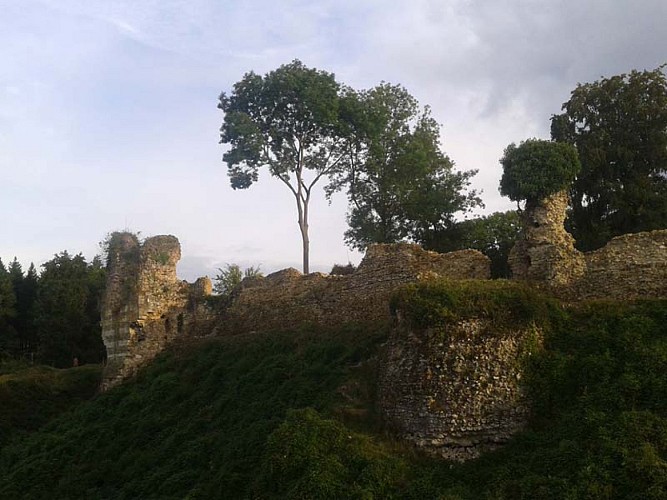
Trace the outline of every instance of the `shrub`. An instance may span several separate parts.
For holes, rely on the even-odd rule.
[[[580,169],[580,163],[576,149],[571,144],[534,139],[529,139],[517,146],[513,143],[506,148],[500,162],[503,167],[503,173],[500,184],[500,193],[515,201],[536,201],[567,188],[575,178]]]

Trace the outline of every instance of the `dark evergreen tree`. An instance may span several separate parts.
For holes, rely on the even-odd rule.
[[[71,366],[76,357],[80,363],[100,362],[103,358],[104,348],[101,338],[99,310],[99,297],[104,285],[104,270],[100,259],[95,259],[89,266],[81,254],[72,257],[65,251],[42,265],[43,271],[40,277],[35,308],[35,324],[39,342],[39,355],[41,362],[60,367]]]
[[[10,275],[0,258],[0,357],[7,356],[14,356],[18,349],[18,336],[15,328],[13,324],[16,317],[16,298],[12,284],[12,280]]]
[[[37,350],[37,338],[34,319],[35,311],[35,302],[37,294],[38,282],[38,275],[35,266],[31,263],[27,273],[22,278],[19,285],[15,284],[15,292],[17,299],[17,317],[16,328],[19,336],[21,356],[26,357],[32,360]]]

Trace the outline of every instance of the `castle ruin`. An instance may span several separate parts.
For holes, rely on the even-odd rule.
[[[175,236],[157,236],[146,239],[142,245],[135,236],[129,233],[114,233],[111,237],[108,250],[107,285],[103,301],[101,318],[102,336],[107,352],[107,359],[102,382],[102,391],[107,389],[132,375],[174,340],[186,334],[208,330],[214,317],[206,305],[205,298],[213,292],[210,278],[200,278],[193,285],[179,280],[176,275],[176,264],[181,256],[180,243]]]
[[[488,258],[473,249],[438,255],[411,244],[371,245],[358,268],[351,275],[331,276],[318,273],[303,275],[294,268],[244,280],[222,312],[211,310],[205,297],[211,293],[211,280],[202,277],[192,285],[176,279],[176,264],[180,257],[180,244],[174,236],[155,236],[140,244],[135,236],[118,232],[109,251],[107,289],[102,312],[103,339],[109,355],[103,378],[103,390],[130,376],[171,343],[184,336],[224,335],[299,328],[305,324],[332,326],[392,321],[388,300],[399,287],[436,278],[489,280],[491,266]],[[527,422],[530,405],[524,393],[519,360],[529,345],[539,344],[540,332],[528,327],[486,336],[492,326],[476,318],[465,318],[449,329],[446,343],[436,331],[418,335],[395,318],[387,343],[383,349],[378,384],[378,405],[382,415],[399,437],[430,453],[453,460],[466,460],[504,443]],[[524,233],[509,255],[513,277],[568,302],[593,299],[667,298],[667,230],[624,235],[611,240],[604,248],[584,254],[574,248],[574,239],[564,229],[567,194],[558,193],[528,207],[522,214]]]

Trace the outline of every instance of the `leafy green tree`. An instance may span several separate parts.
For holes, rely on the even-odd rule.
[[[249,188],[258,178],[258,170],[265,167],[291,191],[296,203],[303,250],[303,273],[309,273],[309,205],[314,187],[320,181],[344,166],[347,142],[340,126],[340,87],[332,74],[307,67],[296,60],[262,76],[250,72],[234,85],[231,94],[221,93],[218,106],[225,114],[221,130],[221,143],[232,146],[223,156],[233,189]]]
[[[526,201],[528,205],[533,204],[539,200],[569,187],[580,168],[576,149],[568,144],[536,139],[528,139],[518,146],[512,142],[505,150],[500,162],[504,168],[500,183],[500,193],[515,201]]]
[[[496,212],[490,215],[461,221],[429,235],[428,239],[423,244],[426,249],[444,252],[466,249],[477,249],[491,259],[491,278],[509,278],[511,273],[508,263],[509,252],[521,234],[521,224],[517,210],[505,212]]]
[[[667,79],[662,66],[652,71],[637,71],[601,79],[592,83],[578,85],[562,108],[564,112],[551,118],[551,133],[554,140],[570,143],[577,147],[583,168],[571,188],[571,210],[567,224],[581,250],[591,250],[603,246],[610,238],[624,233],[667,228]]]
[[[214,279],[213,289],[215,293],[227,297],[241,282],[245,278],[261,277],[263,275],[259,266],[256,267],[252,266],[242,271],[239,265],[235,264],[226,264],[225,269],[218,268],[219,273]]]
[[[39,354],[42,362],[59,367],[71,366],[75,357],[82,363],[99,362],[103,359],[104,347],[101,338],[99,308],[99,298],[104,285],[104,269],[98,257],[89,266],[81,254],[73,256],[64,251],[42,265],[43,269],[40,279],[36,301],[36,327],[39,338]]]
[[[18,346],[18,336],[13,323],[16,317],[16,298],[12,284],[12,280],[10,275],[0,258],[0,357],[12,355],[16,353]]]
[[[384,83],[374,88],[360,93],[347,92],[345,110],[353,139],[349,169],[338,173],[328,191],[345,188],[351,205],[348,214],[349,229],[345,233],[346,244],[362,250],[370,243],[389,243],[405,240],[421,241],[431,232],[452,224],[456,213],[466,212],[482,203],[475,192],[463,193],[475,171],[455,172],[452,161],[440,151],[439,125],[431,116],[429,107],[422,108],[403,86]]]

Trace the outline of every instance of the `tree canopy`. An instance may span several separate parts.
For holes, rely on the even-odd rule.
[[[81,254],[73,256],[64,251],[42,265],[43,269],[40,277],[36,305],[35,321],[40,343],[39,348],[40,359],[45,363],[60,367],[71,366],[75,357],[82,363],[99,362],[103,359],[104,347],[101,338],[99,308],[99,299],[105,283],[105,271],[100,259],[96,257],[90,265]]]
[[[0,258],[0,357],[9,353],[16,348],[18,341],[18,336],[13,324],[16,314],[16,295],[12,285],[12,278]]]
[[[221,93],[218,106],[225,114],[221,130],[221,143],[230,144],[230,149],[222,156],[227,165],[232,188],[243,189],[250,187],[258,178],[258,169],[267,167],[271,175],[286,185],[295,198],[303,249],[303,272],[309,273],[309,205],[313,189],[319,181],[343,167],[347,150],[346,138],[340,125],[340,87],[333,74],[307,67],[301,62],[296,60],[262,76],[250,71],[234,85],[231,94]]]
[[[581,250],[591,250],[602,246],[612,237],[621,234],[667,227],[667,82],[663,66],[651,71],[637,71],[601,79],[592,83],[580,84],[572,91],[570,99],[562,105],[563,113],[551,118],[551,133],[554,140],[574,144],[578,150],[582,168],[570,191],[571,209],[567,224]]]
[[[505,150],[500,162],[504,168],[500,183],[500,193],[515,201],[521,201],[534,202],[569,187],[579,170],[580,166],[576,149],[568,144],[536,139],[529,139],[517,145],[512,142]]]
[[[352,138],[349,168],[338,173],[329,190],[346,189],[350,205],[348,216],[349,229],[345,233],[346,244],[362,250],[370,243],[390,243],[406,239],[420,241],[430,232],[452,223],[455,213],[467,211],[482,204],[475,191],[464,192],[475,171],[456,172],[451,160],[441,152],[439,126],[432,117],[428,107],[422,108],[403,86],[384,83],[369,90],[357,93],[347,90],[343,107]]]

